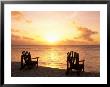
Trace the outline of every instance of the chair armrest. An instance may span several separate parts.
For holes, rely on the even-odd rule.
[[[38,61],[39,57],[36,57],[31,59],[36,59],[38,63]]]
[[[36,58],[30,58],[33,59],[38,59]]]
[[[39,57],[34,57],[36,58],[30,58],[32,59],[36,59],[36,62],[38,62]]]
[[[81,60],[78,62],[84,62],[86,60]]]
[[[34,59],[38,59],[40,57],[34,57],[36,58],[31,58]]]
[[[79,62],[80,64],[84,64],[84,61],[86,60],[80,60]]]

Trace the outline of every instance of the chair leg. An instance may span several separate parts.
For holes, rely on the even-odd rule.
[[[83,73],[84,71],[84,64],[83,66]]]
[[[67,69],[65,74],[68,75],[69,73],[69,71]]]
[[[76,74],[77,72],[77,76],[80,76],[80,70],[77,70]]]
[[[36,67],[37,69],[38,67],[38,62]]]

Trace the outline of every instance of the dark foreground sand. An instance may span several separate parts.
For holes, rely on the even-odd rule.
[[[25,68],[26,69],[20,70],[20,62],[12,62],[11,65],[11,76],[14,77],[77,77],[79,76],[77,76],[76,72],[71,72],[70,75],[66,76],[68,75],[65,75],[66,69],[62,69],[54,68],[39,66],[36,70],[36,67],[35,67],[31,69],[30,70]],[[81,72],[81,75],[78,77],[95,77],[99,77],[100,75],[100,73],[90,72],[88,72],[84,71],[86,72]]]

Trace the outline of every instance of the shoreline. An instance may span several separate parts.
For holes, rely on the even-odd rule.
[[[80,76],[77,76],[76,72],[72,72],[68,75],[69,76],[65,75],[66,69],[51,68],[50,67],[38,66],[38,68],[35,67],[31,69],[26,69],[26,68],[22,70],[20,70],[20,62],[11,62],[11,76],[14,77],[100,77],[100,73],[98,72],[88,72],[84,71],[86,72],[81,72]]]

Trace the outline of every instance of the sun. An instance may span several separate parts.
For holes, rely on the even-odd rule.
[[[49,35],[45,37],[48,42],[53,43],[58,41],[58,37],[54,35]]]

